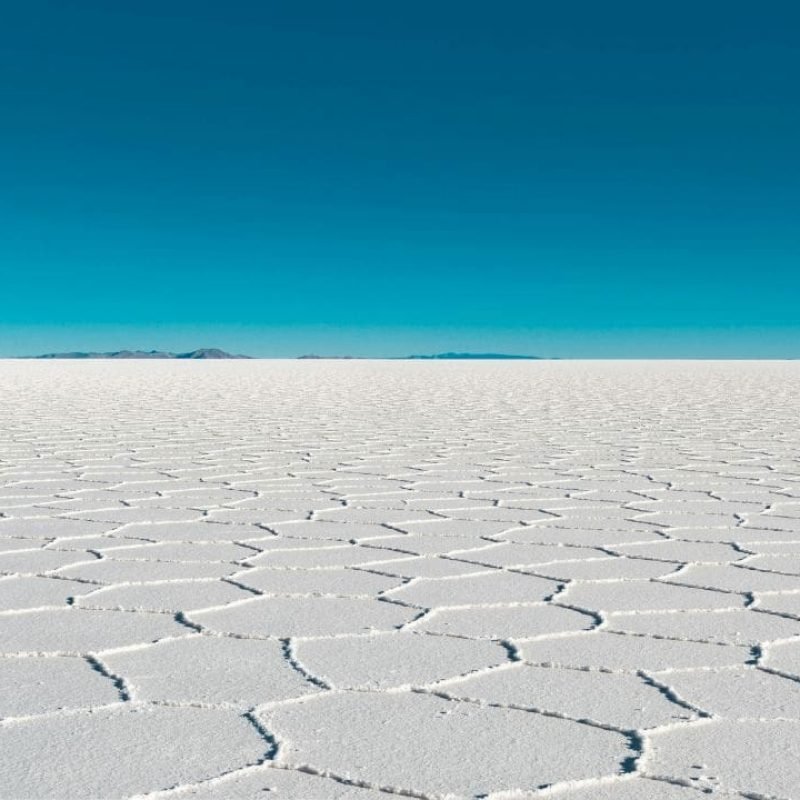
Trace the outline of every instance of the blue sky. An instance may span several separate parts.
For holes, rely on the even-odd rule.
[[[6,9],[0,39],[0,291],[0,356],[75,349],[224,347],[257,355],[290,356],[305,352],[389,355],[447,350],[502,351],[569,357],[794,357],[800,352],[800,13],[791,2],[497,2],[183,2],[27,1]]]

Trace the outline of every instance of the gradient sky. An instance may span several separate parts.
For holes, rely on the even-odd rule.
[[[270,357],[303,353],[385,355],[456,350],[517,352],[566,357],[797,357],[800,347],[800,6],[793,2],[535,2],[374,2],[151,0],[27,0],[4,7],[0,44],[0,356],[79,349],[222,347]]]

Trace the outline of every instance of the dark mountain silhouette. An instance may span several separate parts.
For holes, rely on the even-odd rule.
[[[81,351],[54,353],[22,357],[29,359],[72,359],[76,360],[103,359],[123,360],[127,359],[180,360],[201,360],[246,359],[252,358],[246,355],[232,354],[217,348],[203,348],[181,353],[155,350],[146,351],[140,350],[125,350],[106,352],[85,352]],[[542,360],[538,356],[495,353],[469,353],[447,352],[438,354],[420,355],[413,355],[389,358],[388,360]],[[312,354],[304,354],[296,358],[303,360],[340,360],[359,359],[362,357],[349,355],[327,356]]]
[[[347,360],[361,358],[348,355],[340,356],[323,356],[315,354],[306,354],[296,357],[300,360]]]
[[[178,359],[248,359],[250,356],[239,354],[231,354],[216,348],[202,348],[186,353],[176,354],[174,357]]]
[[[218,359],[245,359],[251,357],[244,355],[235,355],[216,348],[202,348],[190,352],[178,353],[153,350],[149,351],[133,350],[125,350],[109,352],[72,352],[47,354],[29,357],[37,359]]]

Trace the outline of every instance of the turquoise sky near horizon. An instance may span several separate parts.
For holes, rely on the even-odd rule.
[[[446,351],[507,352],[562,357],[798,357],[800,341],[800,7],[790,2],[497,2],[271,2],[30,0],[5,8],[0,36],[0,357],[67,350],[222,348],[266,357],[307,353],[388,356]]]

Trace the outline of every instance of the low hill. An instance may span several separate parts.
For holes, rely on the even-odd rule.
[[[231,354],[216,348],[203,348],[181,353],[153,350],[149,351],[135,350],[126,350],[107,352],[72,352],[44,354],[30,357],[36,359],[171,359],[246,359],[250,356]]]

